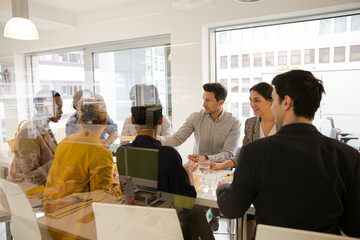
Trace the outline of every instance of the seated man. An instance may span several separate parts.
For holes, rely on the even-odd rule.
[[[66,136],[70,136],[71,135],[79,132],[80,130],[80,124],[79,117],[81,109],[80,108],[79,102],[81,98],[85,99],[93,93],[89,90],[85,89],[84,90],[80,90],[75,93],[73,97],[73,108],[77,111],[71,115],[67,121],[65,130]],[[117,124],[111,119],[109,115],[107,115],[107,121],[106,126],[100,137],[101,140],[103,145],[108,149],[110,145],[114,143],[118,136]]]
[[[56,140],[49,126],[49,122],[58,122],[62,114],[62,100],[59,93],[51,90],[42,90],[35,94],[34,100],[35,114],[31,121],[26,122],[18,134],[16,139],[14,152],[15,154],[7,180],[13,182],[20,183],[29,183],[37,185],[45,184],[49,170],[53,160],[55,150],[57,146]],[[26,188],[25,184],[21,185]],[[35,186],[29,185],[30,188]]]
[[[44,210],[47,215],[47,202],[54,206],[56,201],[62,201],[61,198],[71,195],[98,202],[115,202],[120,201],[121,191],[119,187],[113,187],[113,178],[112,174],[113,164],[113,157],[111,152],[103,146],[100,137],[106,126],[107,118],[106,106],[102,97],[96,94],[92,94],[89,98],[80,101],[81,111],[79,119],[82,127],[80,132],[65,138],[57,147],[54,160],[50,170],[45,189],[44,198]],[[64,237],[69,237],[60,233],[50,232],[52,236],[56,239]],[[74,235],[79,233],[80,229],[69,229],[70,233]]]
[[[293,70],[276,76],[271,83],[275,86],[272,93],[273,102],[271,107],[276,123],[282,127],[275,135],[254,141],[242,147],[238,160],[232,184],[223,184],[217,190],[217,199],[220,210],[226,217],[233,218],[242,217],[253,202],[256,209],[255,217],[256,223],[336,234],[340,234],[340,230],[348,236],[360,237],[360,155],[358,151],[340,142],[322,135],[312,123],[315,113],[319,106],[324,90],[321,80],[316,79],[311,72],[300,70]]]
[[[161,124],[163,119],[161,106],[151,107],[142,106],[140,107],[131,107],[132,115],[131,120],[137,130],[138,134],[134,141],[127,146],[143,148],[148,148],[159,149],[158,176],[158,190],[196,198],[196,193],[193,182],[192,173],[193,169],[189,163],[183,167],[181,157],[177,151],[172,147],[168,146],[163,146],[160,142],[156,140],[158,124],[159,126]],[[214,239],[210,228],[206,220],[204,209],[196,205],[193,210],[189,210],[185,209],[180,212],[179,216],[185,239],[191,239],[199,236],[203,239]]]

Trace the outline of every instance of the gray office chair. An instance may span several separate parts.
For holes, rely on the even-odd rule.
[[[350,133],[342,132],[340,128],[335,128],[334,119],[331,117],[327,117],[328,120],[330,120],[331,127],[330,136],[328,137],[335,139],[344,143],[347,144],[348,141],[353,140],[357,140],[358,138],[359,137],[355,137]]]

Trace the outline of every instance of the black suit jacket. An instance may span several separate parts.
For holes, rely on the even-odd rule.
[[[242,217],[252,203],[255,207],[257,224],[266,224],[315,231],[339,234],[341,229],[346,235],[360,237],[360,155],[358,151],[342,143],[324,136],[311,124],[299,123],[294,123],[283,126],[276,135],[254,141],[243,147],[240,153],[234,177],[233,183],[223,185],[217,190],[218,204],[220,209],[225,216],[231,218]]]
[[[172,147],[168,146],[163,146],[160,142],[153,138],[149,136],[143,135],[138,135],[132,143],[127,145],[128,146],[143,148],[159,149],[158,174],[158,190],[161,191],[166,192],[192,197],[196,197],[196,192],[194,186],[191,185],[187,174],[182,164],[182,159],[177,150]]]

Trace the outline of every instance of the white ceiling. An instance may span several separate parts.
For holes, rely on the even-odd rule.
[[[97,10],[98,9],[108,8],[109,7],[114,6],[128,2],[133,2],[137,0],[28,0],[29,6],[33,3],[60,9],[66,11],[74,13]]]

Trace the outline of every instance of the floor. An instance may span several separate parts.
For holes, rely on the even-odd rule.
[[[221,218],[219,223],[219,227],[218,231],[214,233],[214,236],[216,240],[231,240],[230,235],[227,230],[227,226],[228,222],[227,219]],[[0,240],[6,240],[5,225],[5,223],[0,223]]]

